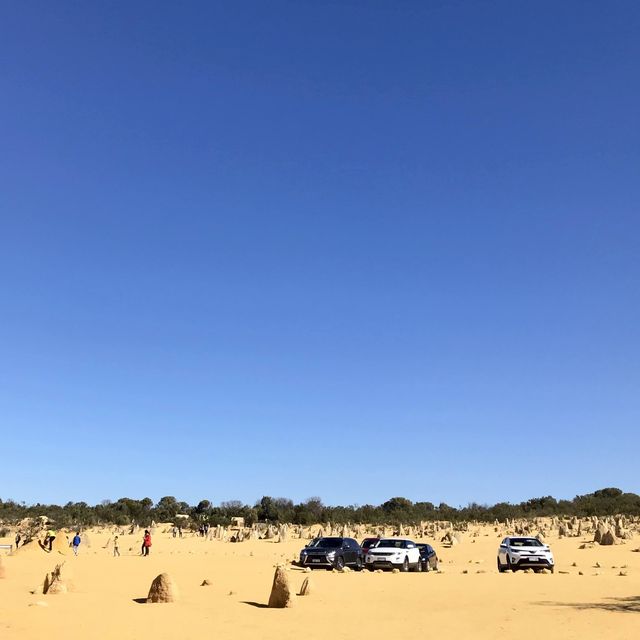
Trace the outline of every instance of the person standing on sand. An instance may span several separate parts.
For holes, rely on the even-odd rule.
[[[15,537],[15,541],[16,549],[17,550],[21,541],[21,536],[19,532],[17,532]]]
[[[113,548],[113,556],[115,557],[117,556],[120,557],[118,536],[117,535],[114,537]]]
[[[150,532],[147,530],[145,530],[142,547],[142,555],[144,556],[148,556],[149,554],[151,545],[152,545]]]
[[[76,557],[78,554],[78,549],[81,542],[81,539],[79,533],[80,532],[76,532],[72,542],[72,546],[74,554]]]

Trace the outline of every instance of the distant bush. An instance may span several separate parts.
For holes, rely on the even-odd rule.
[[[194,507],[171,496],[162,497],[155,505],[150,498],[137,499],[121,498],[115,502],[105,501],[93,507],[83,502],[60,505],[29,505],[0,500],[0,523],[16,523],[25,518],[35,519],[43,515],[50,519],[57,527],[90,526],[98,524],[114,524],[125,526],[135,523],[146,528],[153,522],[174,522],[177,513],[191,516],[186,527],[197,529],[203,522],[213,526],[230,524],[233,517],[243,517],[249,526],[258,521],[283,522],[306,525],[323,522],[338,524],[348,523],[389,524],[416,524],[422,521],[445,520],[456,522],[463,521],[491,521],[526,517],[611,515],[622,514],[635,516],[640,515],[640,496],[614,488],[604,488],[589,494],[576,496],[573,500],[557,500],[551,496],[535,498],[516,504],[501,502],[491,506],[472,503],[464,507],[454,507],[442,502],[437,505],[429,501],[414,502],[402,497],[392,497],[381,505],[325,506],[317,496],[296,505],[291,499],[265,496],[252,507],[237,501],[224,502],[216,507],[208,500],[202,500]],[[0,535],[9,535],[7,527],[0,529]]]

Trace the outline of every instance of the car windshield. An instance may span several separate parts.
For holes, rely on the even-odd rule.
[[[538,539],[534,538],[510,538],[510,547],[542,547],[543,545]]]
[[[334,537],[326,537],[328,538],[323,538],[319,540],[315,546],[317,548],[336,548],[342,546],[342,538]]]
[[[404,540],[384,539],[379,541],[377,547],[406,548],[406,541]]]
[[[379,541],[376,539],[365,539],[362,544],[362,548],[368,548],[373,546]]]

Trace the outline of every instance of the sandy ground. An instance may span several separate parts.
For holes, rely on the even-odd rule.
[[[293,540],[281,544],[270,541],[251,541],[235,544],[190,537],[175,540],[168,534],[155,534],[151,556],[139,557],[140,536],[120,538],[121,558],[112,558],[110,549],[102,549],[109,535],[90,532],[90,547],[83,546],[78,557],[46,553],[38,548],[11,556],[1,556],[7,577],[0,579],[0,637],[4,640],[40,638],[186,638],[291,639],[384,638],[484,638],[561,639],[584,638],[630,639],[640,637],[640,553],[631,552],[640,545],[639,538],[618,546],[578,550],[585,538],[550,539],[557,563],[556,574],[498,574],[495,563],[499,535],[487,525],[475,540],[467,535],[461,545],[447,550],[430,540],[440,553],[442,573],[335,573],[319,570],[311,574],[314,590],[309,597],[297,597],[293,609],[266,609],[275,565],[295,558],[305,541]],[[61,559],[71,565],[75,590],[65,595],[36,595],[29,593]],[[181,601],[171,604],[141,604],[154,577],[162,572],[169,572],[180,589]],[[296,591],[308,573],[293,567],[288,574]],[[206,577],[213,586],[199,586]]]

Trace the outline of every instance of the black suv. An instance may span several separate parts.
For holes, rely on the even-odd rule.
[[[315,539],[302,550],[300,554],[300,565],[305,567],[334,568],[340,570],[347,566],[360,570],[363,568],[363,552],[357,541],[351,538],[335,537],[325,537]]]
[[[420,558],[422,567],[422,571],[428,572],[430,569],[437,570],[438,568],[438,560],[437,555],[435,551],[431,545],[424,543],[417,543],[417,547],[419,548],[420,552]]]

